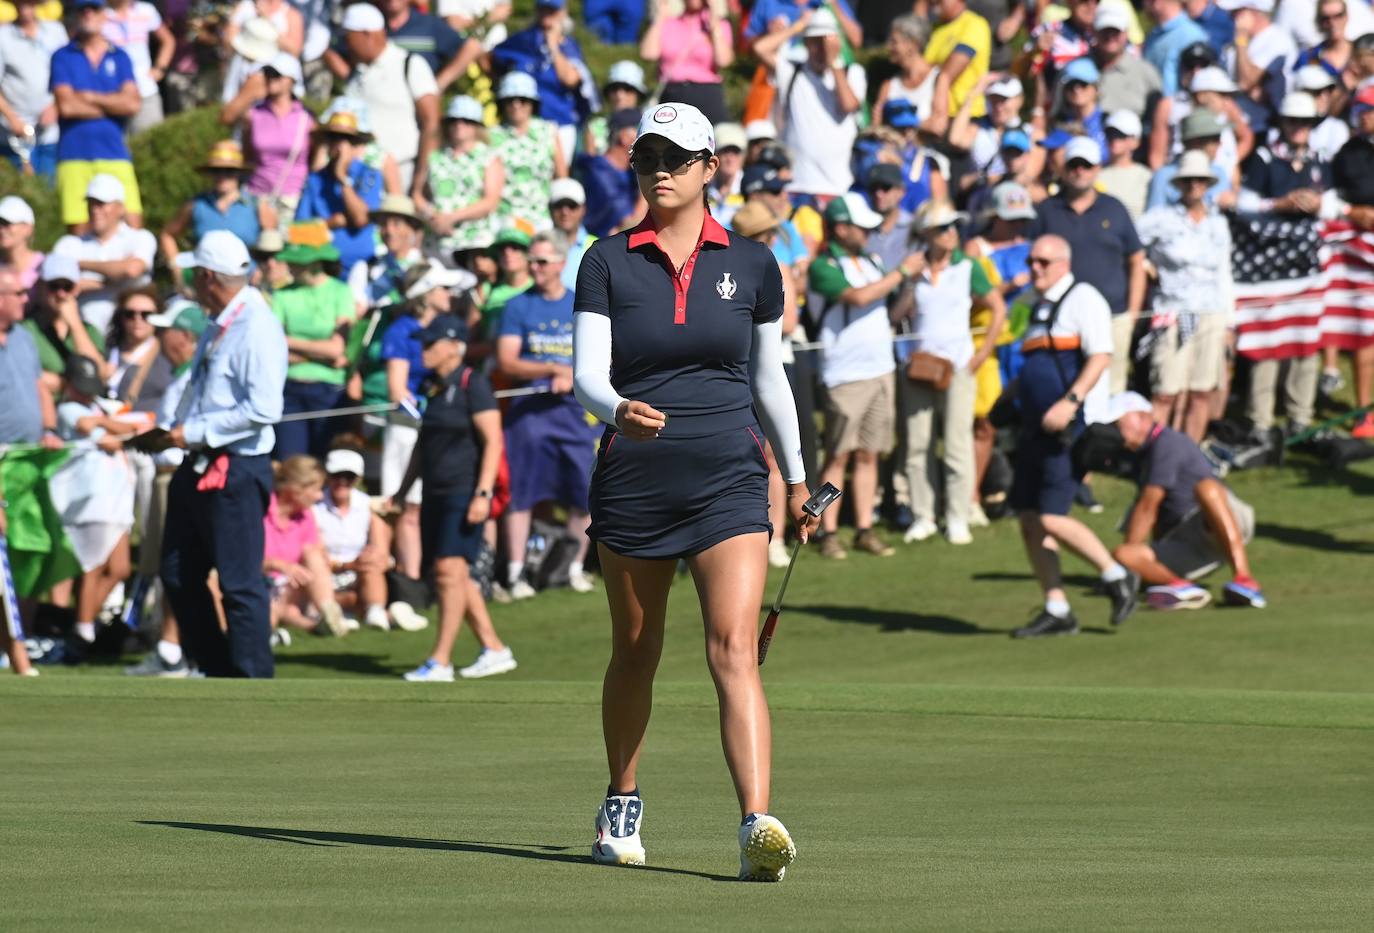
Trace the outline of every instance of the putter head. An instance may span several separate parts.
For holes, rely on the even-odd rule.
[[[821,485],[802,506],[803,512],[817,519],[830,505],[841,497],[842,491],[830,483],[826,482]]]

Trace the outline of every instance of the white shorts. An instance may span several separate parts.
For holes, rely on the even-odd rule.
[[[403,425],[387,424],[383,430],[383,451],[381,475],[381,492],[384,497],[394,496],[399,489],[410,461],[413,450],[418,439],[418,428]],[[419,505],[422,498],[422,481],[417,479],[410,489],[405,501],[406,505]]]

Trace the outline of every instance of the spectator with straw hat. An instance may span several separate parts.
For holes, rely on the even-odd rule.
[[[184,203],[180,209],[165,225],[159,238],[163,257],[172,265],[181,250],[178,240],[185,235],[193,243],[212,230],[228,230],[246,244],[254,244],[261,230],[256,202],[243,190],[242,181],[251,168],[245,163],[244,154],[238,142],[226,139],[214,144],[203,162],[197,167],[210,183],[210,188]]]
[[[363,130],[359,113],[343,102],[336,101],[322,117],[314,135],[326,149],[328,159],[324,166],[308,175],[296,216],[297,220],[322,219],[328,224],[341,264],[347,269],[357,262],[366,262],[375,253],[375,230],[369,213],[380,205],[383,189],[382,173],[363,161],[365,144],[371,141],[373,135]]]

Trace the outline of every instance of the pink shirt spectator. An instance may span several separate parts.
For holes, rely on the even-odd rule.
[[[294,517],[288,517],[278,511],[278,497],[273,493],[264,522],[265,536],[264,559],[299,564],[306,546],[320,544],[320,535],[312,509],[306,509]]]
[[[247,155],[256,166],[247,184],[247,190],[254,195],[265,196],[298,197],[303,189],[307,175],[310,150],[308,137],[315,121],[299,101],[294,101],[292,108],[285,117],[278,117],[266,102],[254,106],[247,113]]]
[[[659,63],[659,79],[665,83],[690,83],[705,84],[720,83],[722,78],[715,66],[714,51],[709,32],[709,14],[704,9],[696,14],[685,14],[664,20],[661,30],[661,55]],[[729,21],[722,20],[716,25],[727,46],[731,41]]]
[[[28,268],[22,268],[18,270],[22,287],[32,292],[38,282],[42,263],[47,254],[34,251],[31,255],[30,263]]]

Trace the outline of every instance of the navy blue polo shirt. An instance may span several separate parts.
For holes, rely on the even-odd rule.
[[[89,91],[107,94],[118,93],[125,84],[135,82],[131,60],[122,49],[110,46],[98,65],[93,67],[83,49],[74,42],[53,53],[50,69],[49,89],[66,85],[77,91]],[[59,161],[129,161],[131,157],[124,138],[123,121],[107,116],[87,119],[59,119],[60,134],[57,157]]]
[[[427,493],[451,495],[471,495],[476,485],[482,450],[472,419],[474,414],[497,409],[497,404],[490,384],[484,375],[461,365],[457,370],[438,382],[425,407],[420,429],[420,477]]]
[[[442,18],[412,9],[405,23],[399,29],[388,29],[388,36],[392,42],[408,52],[413,52],[424,58],[437,76],[441,69],[455,58],[465,41],[463,35],[452,28]]]
[[[783,314],[783,286],[777,262],[767,245],[725,231],[713,217],[707,215],[695,252],[678,271],[661,248],[650,216],[630,231],[597,240],[586,253],[579,271],[573,311],[608,315],[612,323],[612,385],[622,397],[646,402],[669,416],[663,436],[698,437],[755,423],[749,367],[754,325],[778,320]]]
[[[1092,205],[1082,215],[1071,208],[1061,194],[1042,201],[1028,233],[1029,240],[1048,234],[1060,235],[1069,243],[1072,253],[1071,271],[1076,279],[1093,285],[1106,299],[1113,315],[1122,314],[1126,309],[1129,276],[1127,266],[1127,258],[1144,250],[1124,204],[1112,197],[1098,192]]]
[[[1242,165],[1242,186],[1265,198],[1281,198],[1297,190],[1306,188],[1324,191],[1332,186],[1331,165],[1310,151],[1297,159],[1285,143],[1280,142],[1257,148]]]

